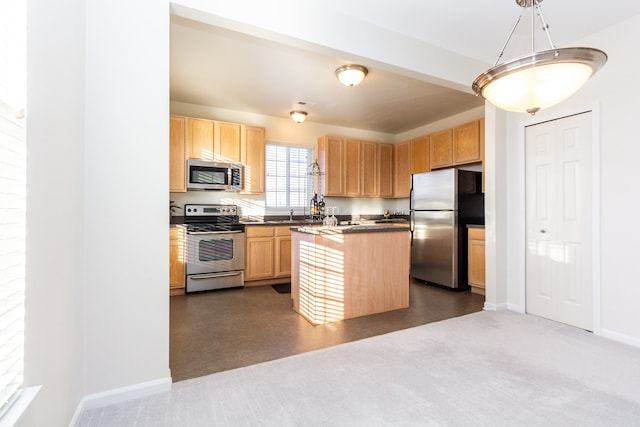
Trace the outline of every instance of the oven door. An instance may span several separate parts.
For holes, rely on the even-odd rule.
[[[227,231],[223,232],[187,233],[186,275],[203,274],[218,273],[244,270],[246,241],[244,232],[240,231]]]

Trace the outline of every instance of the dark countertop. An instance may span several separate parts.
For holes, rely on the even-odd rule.
[[[484,229],[485,227],[485,225],[477,224],[467,224],[467,228],[480,228]]]
[[[240,223],[249,226],[270,226],[287,225],[291,226],[304,225],[322,225],[322,220],[316,220],[312,221],[307,218],[294,218],[290,221],[287,216],[274,216],[259,217],[255,219],[241,218]],[[337,215],[338,220],[349,225],[360,225],[383,224],[389,223],[398,224],[409,224],[408,216],[393,216],[390,218],[386,218],[371,216],[366,217],[362,216],[359,220],[355,221],[351,219],[351,215]],[[185,223],[185,216],[170,216],[170,225],[180,225]]]
[[[291,227],[291,231],[312,234],[346,234],[359,233],[382,232],[409,232],[409,227],[392,226],[380,224],[379,225],[373,224],[369,224],[367,225],[347,225],[331,227],[329,226],[313,226]]]

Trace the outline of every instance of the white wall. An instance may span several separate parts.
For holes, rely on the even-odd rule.
[[[637,77],[640,72],[640,57],[635,54],[636,42],[640,37],[640,16],[635,16],[625,22],[572,44],[596,47],[605,51],[609,57],[608,63],[573,97],[557,106],[539,113],[539,120],[563,116],[596,107],[599,112],[600,146],[601,202],[599,227],[601,234],[600,256],[601,264],[601,307],[602,335],[640,346],[640,313],[637,309],[637,302],[640,298],[640,287],[636,286],[637,242],[640,237],[640,229],[635,226],[636,215],[640,208],[640,193],[636,185],[640,180],[640,169],[636,166],[640,153],[635,123],[640,115],[640,104],[637,99],[640,87]],[[507,155],[503,162],[496,164],[499,173],[504,173],[509,184],[504,193],[509,202],[507,214],[509,218],[507,245],[509,249],[499,261],[496,268],[508,271],[507,281],[498,285],[507,291],[507,301],[495,300],[496,303],[506,302],[516,307],[523,308],[522,284],[524,267],[522,229],[522,197],[523,185],[521,177],[523,123],[531,120],[527,115],[509,114],[505,125],[497,124],[506,135],[498,143],[507,147]]]
[[[84,221],[85,227],[85,395],[170,377],[168,353],[169,344],[167,194],[168,177],[169,61],[168,49],[169,21],[167,3],[154,0],[87,2],[86,62],[85,203]]]
[[[85,8],[83,0],[65,0],[56,3],[45,0],[28,0],[28,6],[27,157],[27,267],[25,353],[25,381],[27,385],[44,385],[21,422],[25,426],[49,425],[54,426],[67,425],[78,402],[84,393],[84,279],[84,116],[85,54],[84,50]]]
[[[169,27],[168,3],[149,0],[98,2],[29,0],[28,7],[27,210],[27,266],[25,376],[27,385],[44,385],[20,424],[27,426],[67,426],[82,396],[146,383],[169,380],[168,357],[168,235],[167,231],[168,137],[168,71]],[[134,179],[148,175],[143,192]]]

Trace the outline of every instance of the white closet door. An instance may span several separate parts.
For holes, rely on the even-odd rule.
[[[581,114],[532,126],[526,127],[526,312],[588,330],[593,330],[593,285],[591,269],[592,257],[592,194],[591,183],[592,155],[591,112]]]

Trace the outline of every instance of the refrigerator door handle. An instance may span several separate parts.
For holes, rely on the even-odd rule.
[[[411,212],[413,209],[413,185],[410,190],[409,201],[410,201],[410,205],[409,208]]]
[[[414,219],[414,214],[413,210],[410,210],[410,246],[413,246],[414,234],[414,222],[413,217]]]

